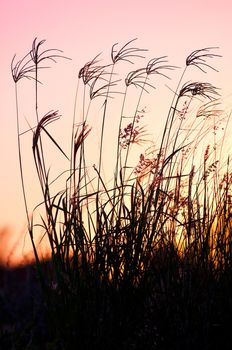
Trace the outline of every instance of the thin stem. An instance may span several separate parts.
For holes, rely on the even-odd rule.
[[[142,86],[141,85],[141,90],[137,103],[134,114],[133,118],[132,125],[129,138],[127,150],[126,148],[126,154],[124,164],[124,168],[122,178],[124,184],[126,172],[126,168],[128,160],[131,143],[132,135],[133,135],[133,131],[135,123],[135,120],[138,113],[141,100],[144,92],[144,88],[145,88],[148,77],[148,75],[146,75],[145,79]]]
[[[22,158],[21,145],[20,136],[20,132],[19,113],[18,98],[17,83],[15,83],[15,90],[16,108],[16,112],[17,130],[18,150],[19,165],[20,171],[21,184],[22,188],[24,204],[26,213],[28,229],[29,229],[30,232],[30,222],[28,206],[27,201],[25,186],[24,180],[24,176]]]
[[[173,95],[173,97],[168,113],[166,120],[165,127],[164,125],[164,130],[161,141],[160,146],[160,151],[158,157],[158,161],[159,161],[163,152],[163,147],[165,152],[166,150],[170,136],[171,131],[173,123],[176,110],[179,98],[179,96],[178,92],[182,81],[187,69],[187,66],[185,66],[185,68],[183,71],[178,83],[175,91]],[[165,136],[166,138],[166,144],[164,147],[165,140]],[[168,133],[167,138],[166,135],[167,131]],[[165,155],[164,153],[164,157],[165,159]],[[176,99],[176,103],[175,100],[175,98]],[[175,101],[175,105],[174,104]]]
[[[119,125],[118,134],[117,147],[116,160],[115,177],[114,175],[115,180],[114,181],[114,187],[118,186],[117,185],[118,170],[119,166],[119,161],[120,163],[120,168],[121,166],[121,160],[120,143],[120,132],[122,127],[122,123],[124,111],[126,101],[128,86],[126,85],[124,96],[121,109],[121,115]]]
[[[115,65],[115,62],[112,66],[112,68],[110,74],[109,81],[107,89],[106,96],[104,103],[103,115],[102,120],[102,124],[100,140],[100,148],[99,161],[98,172],[101,176],[102,161],[103,145],[104,137],[105,123],[106,117],[107,105],[109,93],[110,87]],[[97,190],[98,192],[100,188],[100,175],[99,177],[98,178]]]
[[[74,156],[74,145],[75,139],[74,141],[75,129],[76,112],[77,106],[77,100],[79,88],[79,77],[78,79],[75,93],[74,104],[73,116],[72,125],[71,144],[71,148],[70,155],[71,153],[70,160],[70,173],[69,198],[71,199],[72,193],[72,183],[73,185],[73,190],[75,193],[75,174],[74,161],[75,163]],[[71,201],[70,202],[69,204],[71,204]],[[73,179],[73,184],[72,182]]]

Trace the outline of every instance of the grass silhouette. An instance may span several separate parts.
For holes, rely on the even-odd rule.
[[[218,89],[206,81],[184,81],[187,72],[190,68],[203,74],[215,69],[211,63],[212,59],[220,57],[213,46],[194,51],[188,56],[173,96],[159,144],[149,143],[149,135],[142,121],[147,110],[143,106],[144,94],[155,93],[156,78],[164,82],[177,67],[169,64],[166,56],[150,59],[147,64],[128,73],[124,80],[118,79],[118,66],[143,59],[147,50],[135,47],[135,38],[119,48],[118,44],[113,45],[111,52],[111,63],[102,65],[99,55],[84,65],[79,72],[71,135],[70,154],[59,144],[48,127],[60,118],[59,111],[50,111],[40,118],[38,107],[38,87],[40,70],[47,67],[45,62],[53,62],[65,58],[60,50],[40,50],[45,42],[35,39],[29,53],[16,63],[12,60],[12,75],[15,83],[19,158],[23,193],[28,223],[28,230],[32,243],[41,293],[37,299],[36,317],[33,304],[25,331],[20,330],[2,335],[2,343],[8,341],[12,349],[91,349],[97,347],[101,349],[183,349],[187,348],[212,349],[216,346],[229,350],[232,303],[231,290],[232,285],[231,214],[231,181],[230,158],[222,153],[229,116],[222,110]],[[35,90],[35,111],[37,126],[29,130],[33,135],[32,151],[43,199],[37,208],[43,212],[39,225],[30,218],[25,187],[21,145],[20,118],[18,108],[18,92],[20,80],[26,78],[31,79]],[[110,181],[105,179],[103,168],[107,134],[106,123],[110,115],[112,99],[122,96],[122,102],[114,148],[108,152],[115,152],[115,162]],[[101,106],[101,125],[97,163],[91,168],[88,163],[88,141],[92,133],[89,117],[91,108],[96,108],[96,98]],[[50,170],[45,158],[44,136],[49,140],[69,163],[65,172],[61,171],[55,178],[50,178]],[[49,263],[44,262],[34,241],[37,225],[48,240],[51,254]],[[134,165],[133,149],[138,144],[146,147]],[[136,89],[138,95],[132,106],[129,96],[131,89]],[[63,177],[63,187],[54,193],[53,185]],[[81,93],[83,97],[82,103],[78,105],[78,97]]]

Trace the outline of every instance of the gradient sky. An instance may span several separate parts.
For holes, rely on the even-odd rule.
[[[6,1],[0,0],[0,46],[1,50],[0,81],[0,162],[1,166],[0,181],[1,196],[0,207],[0,228],[9,227],[9,231],[5,231],[9,237],[8,246],[4,246],[5,252],[11,248],[25,228],[25,217],[21,189],[18,161],[16,133],[16,121],[14,91],[14,86],[10,71],[10,65],[12,57],[16,52],[18,59],[31,48],[32,40],[37,36],[39,40],[46,39],[46,48],[60,48],[73,61],[63,61],[55,65],[46,73],[47,81],[51,88],[42,93],[41,103],[45,114],[49,109],[59,109],[63,115],[72,115],[77,72],[83,65],[97,54],[103,51],[103,57],[109,57],[110,47],[116,42],[123,44],[132,38],[138,38],[137,45],[150,50],[146,57],[150,58],[167,55],[171,64],[184,66],[186,56],[196,49],[212,46],[220,47],[218,53],[224,56],[214,63],[220,71],[217,75],[211,73],[207,80],[213,79],[213,84],[221,88],[222,94],[228,106],[232,105],[231,100],[232,54],[231,39],[232,31],[231,26],[232,4],[230,0],[213,1],[209,0],[182,1],[178,0],[165,0],[161,1],[151,0],[75,0],[10,0]],[[26,103],[33,97],[31,92],[27,87],[20,99]],[[29,192],[36,197],[32,181]],[[28,118],[27,109],[23,107],[24,117]],[[29,162],[29,158],[25,155],[24,161]],[[28,142],[29,154],[32,145]],[[31,175],[32,179],[34,174],[32,169]]]

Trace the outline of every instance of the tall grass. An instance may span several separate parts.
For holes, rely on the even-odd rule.
[[[29,53],[21,60],[16,63],[12,60],[12,73],[15,84],[16,98],[18,142],[21,178],[29,231],[42,286],[46,297],[47,333],[46,343],[53,349],[69,349],[73,341],[81,348],[129,348],[137,349],[146,346],[151,349],[185,346],[195,346],[200,339],[205,348],[210,348],[210,340],[215,328],[221,334],[225,326],[226,311],[231,299],[225,304],[221,293],[225,287],[226,294],[231,286],[231,182],[230,157],[223,154],[223,147],[229,116],[222,110],[218,89],[210,83],[203,81],[184,82],[188,70],[205,73],[215,69],[210,61],[220,56],[215,53],[217,48],[205,48],[194,51],[188,56],[168,110],[165,125],[159,143],[148,143],[149,134],[143,123],[146,113],[143,100],[145,94],[156,93],[155,88],[158,81],[166,81],[177,67],[169,64],[166,56],[153,58],[139,68],[130,71],[123,80],[118,78],[119,67],[146,59],[143,55],[147,50],[137,47],[133,39],[120,48],[116,43],[111,49],[111,63],[102,64],[99,55],[84,65],[79,71],[69,151],[63,149],[49,130],[49,126],[60,118],[59,112],[54,110],[40,117],[38,110],[38,90],[39,74],[45,62],[65,58],[59,50],[40,50],[45,42],[35,39]],[[35,111],[37,126],[31,130],[33,139],[33,155],[43,200],[37,209],[43,207],[43,215],[39,224],[43,234],[49,241],[52,269],[48,272],[43,271],[43,261],[33,240],[37,224],[30,218],[25,187],[21,147],[20,121],[17,92],[20,80],[26,78],[31,79],[35,90]],[[99,139],[99,150],[92,170],[88,162],[88,141],[91,137],[90,110],[96,107],[96,100],[101,108],[101,125]],[[69,167],[52,179],[46,159],[43,139],[45,135],[69,163]],[[105,140],[112,101],[117,98],[121,101],[121,109],[114,146],[109,150]],[[105,150],[115,153],[115,165],[110,176],[106,178],[103,171]],[[138,145],[145,145],[136,163],[133,150]],[[52,189],[59,179],[64,179],[63,186],[54,193]],[[129,95],[135,87],[138,94],[132,105]],[[82,94],[83,102],[78,104],[78,98]]]

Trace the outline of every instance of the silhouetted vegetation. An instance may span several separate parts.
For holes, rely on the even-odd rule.
[[[15,84],[17,105],[20,79],[31,78],[35,89],[35,111],[37,126],[31,130],[33,137],[32,149],[43,201],[36,209],[43,213],[39,223],[30,218],[25,186],[21,146],[21,141],[24,134],[20,129],[20,116],[17,108],[18,144],[22,185],[28,224],[28,229],[35,255],[35,265],[39,283],[31,294],[33,302],[28,304],[28,314],[16,330],[2,330],[1,341],[5,349],[168,349],[229,349],[232,339],[231,333],[232,287],[231,187],[232,179],[229,155],[224,154],[224,145],[229,117],[222,108],[218,89],[210,83],[203,81],[183,81],[189,69],[204,74],[209,70],[215,70],[211,60],[221,55],[215,53],[217,48],[205,48],[194,51],[189,55],[171,101],[162,135],[158,144],[150,142],[148,131],[143,123],[146,116],[143,98],[146,93],[155,93],[156,83],[168,78],[177,67],[169,64],[166,56],[150,59],[147,64],[128,73],[124,80],[118,79],[118,68],[123,64],[129,64],[144,57],[147,50],[138,48],[133,39],[120,48],[118,44],[113,45],[111,52],[111,63],[102,65],[99,55],[80,68],[72,126],[70,153],[56,141],[48,126],[60,118],[58,111],[50,111],[41,117],[38,108],[38,87],[40,70],[46,67],[47,62],[65,58],[59,50],[40,50],[45,41],[38,42],[36,38],[29,53],[16,63],[12,60],[12,73]],[[88,141],[91,137],[90,115],[92,107],[101,116],[101,127],[95,165],[89,165]],[[45,136],[70,165],[52,179],[44,145]],[[105,139],[109,131],[106,127],[113,97],[118,98],[121,104],[120,116],[112,126],[118,130],[113,149],[108,147]],[[34,239],[39,230],[49,243],[52,258],[47,266],[40,256]],[[105,150],[115,158],[115,164],[108,180],[103,173]],[[142,144],[144,148],[136,163],[133,149]],[[131,91],[135,93],[134,104],[129,96]],[[82,104],[77,98],[83,95]],[[99,99],[98,108],[94,99]]]

